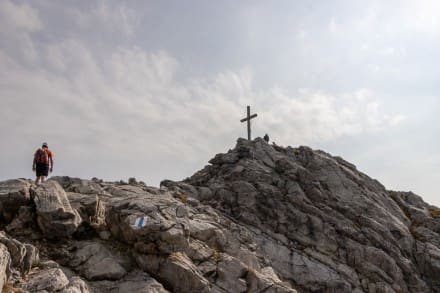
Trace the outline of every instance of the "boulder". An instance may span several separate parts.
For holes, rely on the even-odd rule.
[[[417,240],[416,249],[416,257],[418,266],[421,272],[429,278],[429,285],[433,288],[433,292],[440,292],[440,280],[438,277],[440,274],[440,248],[437,247],[429,243],[423,243]]]
[[[246,292],[251,293],[257,293],[261,292],[272,293],[296,293],[297,291],[291,288],[289,284],[281,281],[271,267],[267,267],[260,272],[253,270],[249,270],[246,275],[246,278],[248,286]]]
[[[105,217],[106,209],[104,201],[100,198],[104,195],[90,194],[84,194],[71,192],[67,192],[67,196],[72,208],[76,210],[79,214],[85,223],[92,227],[98,231],[102,231],[105,230]]]
[[[90,291],[88,286],[81,278],[74,276],[69,279],[69,283],[68,284],[60,293],[89,293]]]
[[[99,243],[87,242],[85,243],[80,243],[78,249],[74,254],[70,263],[70,267],[72,267],[88,280],[120,280],[127,272],[106,247]]]
[[[30,194],[29,190],[30,186],[30,183],[22,179],[14,179],[0,182],[0,215],[2,216],[6,223],[10,223],[16,215],[20,207],[29,205],[30,201]]]
[[[119,281],[118,283],[110,285],[108,282],[101,282],[98,284],[94,284],[98,286],[105,292],[120,293],[128,292],[145,293],[168,293],[168,291],[157,281],[146,273],[138,270],[134,270],[129,274]]]
[[[58,177],[60,176],[56,176],[49,179],[58,182],[62,186],[65,191],[70,192],[85,194],[103,194],[103,189],[99,183],[93,180],[87,180],[78,178],[74,178],[66,176]]]
[[[12,260],[11,264],[13,267],[17,267],[21,265],[26,255],[26,249],[25,245],[18,241],[18,240],[7,237],[5,233],[2,231],[0,231],[0,243],[1,243],[6,246],[11,256],[11,260]]]
[[[36,206],[37,220],[39,226],[46,238],[53,239],[69,237],[73,234],[81,223],[81,218],[77,211],[71,207],[70,203],[64,190],[56,181],[51,181],[49,180],[31,189],[32,198]]]
[[[247,292],[247,283],[245,279],[246,274],[248,270],[246,266],[238,260],[230,256],[225,254],[221,254],[219,258],[219,262],[217,266],[217,271],[218,277],[216,283],[217,286],[223,289],[228,292]]]
[[[55,269],[42,270],[29,275],[27,285],[26,283],[25,289],[31,292],[37,292],[42,291],[53,292],[64,289],[69,283],[69,281],[66,276],[61,269],[57,268],[53,268]]]
[[[16,235],[28,236],[34,233],[36,229],[37,225],[35,219],[35,214],[33,206],[21,206],[18,211],[18,213],[11,223],[5,227],[7,232]]]
[[[196,292],[204,293],[205,292],[210,292],[210,286],[208,280],[203,277],[203,276],[196,266],[186,254],[182,253],[174,253],[167,257],[161,257],[150,255],[138,255],[136,259],[140,267],[162,281],[174,290],[172,291],[185,293]]]
[[[0,243],[0,288],[3,288],[7,281],[10,273],[10,269],[11,259],[9,252],[6,246],[5,245]]]
[[[24,244],[17,240],[7,236],[5,232],[0,231],[0,243],[7,247],[10,256],[11,262],[11,268],[19,271],[24,275],[28,273],[34,265],[39,262],[39,254],[38,249],[34,246],[30,244],[26,243]]]

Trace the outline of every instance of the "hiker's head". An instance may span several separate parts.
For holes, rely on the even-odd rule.
[[[42,146],[43,149],[47,149],[48,147],[48,145],[45,141],[42,145]]]

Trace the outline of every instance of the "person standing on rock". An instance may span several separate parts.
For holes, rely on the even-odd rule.
[[[263,138],[266,142],[267,143],[269,143],[269,138],[268,134],[265,134]]]
[[[40,148],[36,151],[34,155],[33,166],[32,170],[37,172],[36,173],[36,180],[35,182],[38,186],[39,182],[43,182],[45,181],[47,176],[48,176],[49,171],[52,172],[53,170],[53,163],[54,165],[52,151],[48,149],[48,145],[47,143],[43,143],[41,148]]]

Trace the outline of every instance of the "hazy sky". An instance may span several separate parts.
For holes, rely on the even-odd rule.
[[[379,180],[389,189],[414,191],[429,202],[440,206],[440,193],[437,186],[440,175],[440,116],[440,66],[440,1],[231,1],[22,1],[0,0],[0,178],[33,177],[31,170],[33,152],[46,140],[55,153],[55,174],[116,180],[133,176],[155,186],[163,179],[181,179],[202,168],[210,158],[233,147],[237,138],[246,135],[245,125],[240,123],[248,103],[259,116],[253,123],[254,135],[263,136],[266,132],[280,145],[307,145],[344,157],[370,176]]]

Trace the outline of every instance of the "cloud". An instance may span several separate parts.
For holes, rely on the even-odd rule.
[[[437,35],[440,31],[440,2],[433,0],[424,0],[415,2],[411,1],[406,1],[405,5],[402,6],[402,13],[399,17],[403,17],[403,22],[407,29],[419,33],[427,33]]]
[[[19,4],[8,0],[0,1],[0,33],[4,33],[13,34],[24,32],[34,32],[43,29],[43,24],[36,10],[26,4]]]
[[[329,23],[328,28],[328,29],[330,33],[334,33],[338,32],[338,26],[336,22],[334,17],[332,17]]]
[[[102,34],[106,34],[114,38],[117,36],[130,38],[134,36],[136,27],[139,23],[139,16],[134,10],[127,7],[124,3],[112,4],[108,1],[96,1],[89,3],[84,7],[76,6],[67,10],[66,15],[73,20],[76,29],[78,29],[81,34],[85,34],[98,31]]]
[[[338,96],[312,89],[302,89],[296,94],[286,94],[283,89],[273,89],[263,95],[264,99],[259,102],[260,108],[264,110],[265,115],[263,119],[267,120],[265,127],[281,139],[289,143],[293,140],[302,144],[309,144],[324,143],[330,140],[335,140],[345,136],[357,136],[390,128],[401,122],[405,117],[395,113],[387,113],[381,108],[372,91],[367,89],[362,89],[349,93],[342,94]]]
[[[17,63],[12,71],[1,71],[3,105],[0,116],[32,117],[35,111],[44,113],[46,107],[51,109],[49,115],[37,115],[42,125],[52,125],[42,133],[61,139],[66,131],[70,133],[65,139],[69,140],[73,137],[85,146],[92,137],[97,149],[104,144],[108,146],[109,156],[114,157],[116,152],[129,144],[136,155],[141,156],[148,142],[148,151],[166,156],[178,153],[194,156],[201,150],[208,152],[218,140],[206,141],[207,135],[225,138],[241,132],[238,121],[244,113],[245,105],[250,104],[259,113],[261,122],[256,122],[265,131],[274,133],[281,140],[288,142],[291,136],[305,144],[334,139],[346,135],[356,135],[392,126],[399,122],[400,116],[383,113],[371,90],[361,89],[338,97],[312,89],[305,89],[295,93],[289,93],[282,88],[254,89],[252,82],[252,72],[248,69],[237,71],[227,70],[205,78],[179,79],[177,73],[183,69],[178,60],[164,51],[156,52],[145,51],[138,47],[121,47],[105,56],[91,50],[86,44],[78,40],[68,40],[54,44],[39,44],[40,56],[45,56],[48,65],[45,69],[26,67]],[[3,124],[4,129],[19,128],[12,119]],[[146,135],[154,141],[146,139]]]

